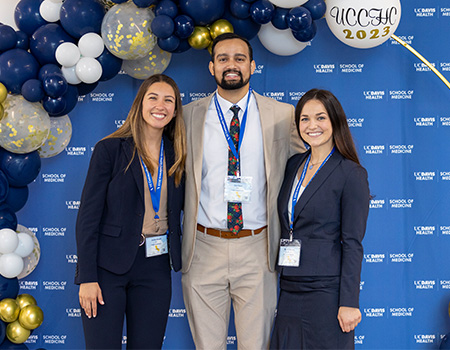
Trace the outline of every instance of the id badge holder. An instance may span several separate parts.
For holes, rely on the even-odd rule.
[[[147,237],[145,242],[146,248],[146,257],[150,257],[157,256],[168,253],[168,247],[167,234],[164,235]]]
[[[224,183],[224,201],[229,202],[238,202],[242,203],[251,201],[252,185],[252,177],[246,176],[226,176]]]
[[[279,258],[278,263],[279,266],[290,267],[298,267],[300,264],[301,244],[301,240],[293,239],[281,239],[280,242]]]

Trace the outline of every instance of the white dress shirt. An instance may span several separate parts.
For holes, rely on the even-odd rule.
[[[201,191],[197,222],[208,228],[227,229],[227,203],[224,199],[224,182],[228,172],[228,145],[218,117],[213,97],[207,112],[205,124],[204,135]],[[266,178],[264,161],[262,131],[260,117],[255,98],[252,94],[249,101],[246,126],[241,145],[240,154],[240,164],[241,176],[247,176],[252,177],[252,188],[251,201],[242,203],[243,229],[257,229],[267,224],[266,194]],[[229,109],[233,104],[220,96],[216,91],[219,104],[224,116],[228,129],[234,113]],[[239,114],[239,119],[241,123],[246,108],[248,93],[236,104],[240,107]]]

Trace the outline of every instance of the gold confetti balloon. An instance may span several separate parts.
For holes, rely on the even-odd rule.
[[[5,298],[0,301],[0,319],[4,322],[14,322],[18,318],[20,311],[20,307],[16,300],[11,298]]]
[[[193,32],[189,38],[188,37],[188,42],[192,48],[197,49],[204,49],[208,47],[212,41],[209,29],[205,27],[201,26],[195,26]]]
[[[4,108],[4,115],[0,122],[0,146],[11,152],[20,154],[29,153],[38,149],[47,139],[50,129],[50,117],[40,103],[32,103],[27,101],[20,95],[9,95],[3,104]]]
[[[167,68],[170,63],[172,54],[168,52],[161,49],[157,44],[151,52],[145,57],[137,60],[124,60],[122,64],[122,69],[130,76],[137,79],[143,80],[149,77],[154,74],[159,74],[163,72]]]
[[[109,9],[103,19],[101,27],[101,34],[106,48],[114,55],[124,60],[133,60],[146,57],[156,44],[157,37],[151,31],[151,24],[155,16],[151,8],[138,8],[132,1],[121,4],[118,4]]]
[[[42,324],[44,319],[44,315],[42,310],[39,306],[35,305],[29,305],[21,309],[18,320],[21,326],[26,329],[31,330],[35,329]]]
[[[25,328],[21,326],[18,320],[8,324],[6,328],[6,335],[9,341],[10,340],[12,343],[17,344],[21,344],[25,342],[28,338],[30,335],[30,330]]]
[[[60,117],[50,117],[50,131],[47,139],[44,143],[38,150],[39,156],[42,158],[49,158],[57,155],[63,151],[69,143],[72,135],[72,125],[69,116],[65,115]]]
[[[224,19],[219,19],[212,24],[210,29],[210,33],[211,37],[213,40],[218,36],[225,33],[233,33],[234,31],[232,24],[228,21]]]

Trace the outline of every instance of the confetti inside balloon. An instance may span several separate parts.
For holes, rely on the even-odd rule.
[[[43,145],[47,138],[50,130],[50,118],[48,114],[44,109],[40,103],[33,103],[26,101],[22,95],[9,95],[4,103],[4,116],[0,122],[0,146],[11,152],[20,154],[29,153],[36,150]]]
[[[106,48],[115,56],[125,60],[135,60],[147,56],[156,44],[156,37],[151,31],[150,27],[155,16],[153,12],[150,8],[139,8],[132,2],[118,4],[112,7],[106,14],[103,19],[101,29],[101,34]]]
[[[50,118],[50,132],[48,137],[44,144],[38,149],[39,156],[42,158],[49,158],[57,155],[62,152],[69,143],[72,135],[72,125],[69,116],[65,114],[65,116],[54,118]]]
[[[149,77],[154,74],[158,74],[163,72],[167,68],[170,63],[171,59],[171,53],[160,49],[157,45],[146,57],[136,60],[124,60],[122,65],[122,69],[130,76],[137,79],[143,80]]]

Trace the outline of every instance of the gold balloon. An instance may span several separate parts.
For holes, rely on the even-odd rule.
[[[20,308],[18,303],[17,303],[15,299],[7,298],[6,298],[0,301],[0,319],[5,322],[11,322],[16,321],[18,317],[20,312]]]
[[[188,37],[188,42],[192,48],[197,49],[204,49],[208,47],[212,41],[209,30],[205,27],[197,26],[195,26],[193,32],[189,38]]]
[[[35,305],[28,305],[23,308],[20,312],[18,320],[21,326],[29,330],[35,329],[40,326],[43,322],[44,318],[44,316],[43,312],[39,306]]]
[[[34,297],[29,294],[21,294],[16,297],[16,301],[17,301],[20,307],[20,309],[22,309],[27,306],[30,305],[37,305],[37,303]]]
[[[0,120],[3,118],[4,114],[4,108],[2,104],[0,102]]]
[[[213,40],[218,36],[225,33],[233,33],[234,29],[231,23],[228,21],[224,19],[219,19],[212,24],[210,29],[210,33],[211,37]]]
[[[20,325],[19,321],[15,321],[13,322],[8,324],[6,328],[6,335],[7,337],[12,343],[19,344],[23,343],[27,340],[30,335],[30,330],[26,329]]]
[[[7,94],[7,90],[4,84],[0,83],[0,104],[4,102],[6,100]]]

